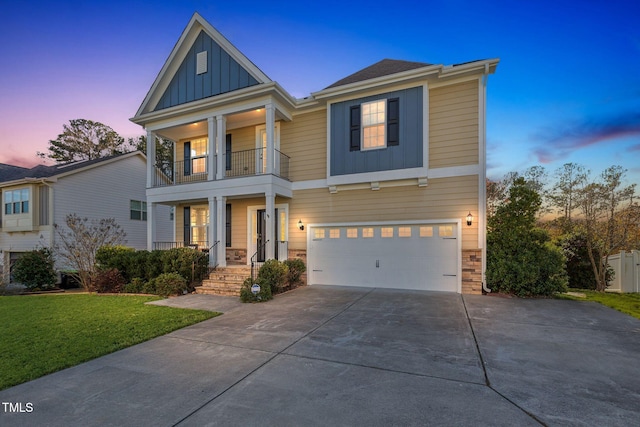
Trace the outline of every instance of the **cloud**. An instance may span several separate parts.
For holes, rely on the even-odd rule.
[[[534,136],[537,146],[533,151],[539,162],[545,164],[565,158],[574,151],[579,149],[604,143],[613,139],[634,136],[640,136],[640,113],[632,112],[610,117],[600,117],[555,127],[541,132]],[[632,146],[633,151],[640,150],[640,144]]]

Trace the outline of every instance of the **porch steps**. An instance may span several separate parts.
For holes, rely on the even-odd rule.
[[[249,266],[244,265],[240,266],[236,266],[218,267],[210,272],[208,279],[203,280],[201,286],[196,287],[196,293],[201,294],[232,296],[239,296],[242,284],[251,274],[251,270]]]

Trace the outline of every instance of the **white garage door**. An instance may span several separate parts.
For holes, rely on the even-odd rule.
[[[373,224],[351,225],[311,225],[308,237],[308,275],[310,284],[376,287],[406,289],[433,290],[459,292],[458,267],[459,248],[457,223],[440,223],[438,224]]]

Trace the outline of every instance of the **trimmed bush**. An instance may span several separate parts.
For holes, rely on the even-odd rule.
[[[306,271],[306,267],[303,261],[298,258],[285,260],[283,263],[288,268],[288,272],[286,276],[286,287],[289,289],[293,289],[299,286],[302,282],[301,278],[302,274]]]
[[[133,278],[130,283],[126,284],[122,289],[123,294],[124,293],[143,293],[143,290],[146,283],[144,279],[138,278]]]
[[[177,273],[164,273],[153,280],[156,294],[165,297],[173,295],[182,295],[188,291],[188,284],[186,279]]]
[[[265,262],[258,272],[258,277],[264,280],[270,286],[272,295],[282,292],[287,279],[288,269],[287,265],[275,259],[270,259]]]
[[[117,293],[121,291],[124,286],[126,282],[122,276],[116,268],[112,268],[112,269],[100,271],[97,273],[92,283],[93,291],[100,293]]]
[[[161,257],[164,273],[177,273],[190,282],[195,282],[200,281],[205,278],[208,272],[208,254],[191,248],[175,248],[165,251],[161,251]]]
[[[57,276],[54,269],[54,262],[52,252],[47,248],[41,248],[24,253],[15,263],[12,270],[14,280],[24,285],[30,290],[42,290],[50,288],[54,286],[57,280]]]
[[[267,283],[265,279],[259,277],[254,280],[247,278],[243,283],[241,290],[240,297],[241,301],[245,303],[250,302],[262,302],[267,301],[273,298],[271,290],[271,286]],[[251,292],[251,288],[254,283],[260,285],[260,291],[255,295]]]

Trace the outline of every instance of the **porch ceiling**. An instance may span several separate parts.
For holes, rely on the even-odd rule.
[[[197,122],[180,125],[167,128],[154,132],[161,137],[175,141],[207,135],[207,120],[202,120]],[[265,123],[265,108],[241,112],[226,116],[226,129],[231,130],[243,127],[260,125]],[[282,114],[276,109],[275,117],[276,121],[281,120],[287,120],[286,116]]]

